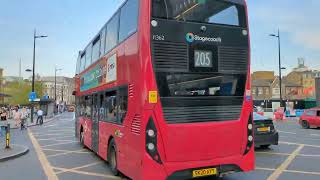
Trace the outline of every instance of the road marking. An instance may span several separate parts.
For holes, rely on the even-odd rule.
[[[288,156],[291,154],[287,153],[283,153],[271,152],[254,152],[257,154],[264,154],[277,155]]]
[[[50,157],[54,157],[62,155],[71,154],[73,153],[78,154],[86,154],[91,153],[89,151],[79,150],[77,151],[73,151],[63,152],[51,155],[46,156],[49,158]]]
[[[78,174],[82,174],[90,176],[104,177],[105,178],[112,179],[116,179],[120,180],[122,178],[110,175],[103,174],[90,172],[82,171],[75,170],[69,169],[68,172],[76,173]],[[54,169],[59,170],[66,170],[65,168],[53,167]]]
[[[67,135],[71,135],[69,136],[73,135],[74,137],[74,133],[70,134],[71,133],[59,133],[49,134],[39,133],[35,133],[34,136],[37,137],[50,136],[54,136]]]
[[[55,173],[57,174],[57,175],[62,173],[69,172],[71,170],[77,170],[88,167],[100,164],[103,162],[100,161],[98,162],[96,162],[92,163],[77,167],[71,168],[62,168],[65,169]]]
[[[39,160],[47,177],[48,177],[48,180],[58,180],[58,178],[54,172],[51,165],[50,164],[45,155],[36,139],[33,135],[29,128],[28,130],[28,134],[30,138],[36,152]]]
[[[290,164],[295,158],[303,148],[304,147],[303,143],[302,145],[298,145],[300,146],[290,154],[290,155],[278,168],[269,176],[267,180],[273,180],[278,179],[280,175],[285,171]]]
[[[303,154],[299,154],[299,156],[306,157],[320,157],[320,155],[315,155]]]
[[[61,140],[65,138],[70,138],[74,139],[74,136],[63,136],[61,137],[48,138],[44,138],[38,139],[38,141],[43,140]]]
[[[47,147],[49,147],[59,145],[69,144],[74,143],[79,141],[73,141],[71,142],[66,142],[60,143],[52,144],[41,146],[42,148]]]
[[[296,145],[303,145],[309,147],[311,147],[320,148],[320,145],[316,145],[304,144],[289,142],[279,141],[279,144]]]
[[[320,137],[320,134],[310,134],[310,136],[316,136]]]
[[[285,131],[282,131],[278,130],[278,132],[288,134],[297,134],[297,133]]]
[[[320,172],[310,172],[304,171],[290,170],[284,170],[284,172],[296,173],[305,174],[316,175],[320,175]]]
[[[55,139],[57,140],[49,139],[38,139],[38,141],[50,141],[63,142],[77,142],[79,141],[71,140],[61,140]]]
[[[275,171],[277,169],[269,168],[257,167],[254,169],[259,170],[271,171]]]

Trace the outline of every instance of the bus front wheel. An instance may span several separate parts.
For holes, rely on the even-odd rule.
[[[116,145],[113,139],[112,139],[109,144],[108,149],[108,160],[110,169],[113,175],[115,175],[115,176],[119,174],[119,172],[117,168],[117,150]]]

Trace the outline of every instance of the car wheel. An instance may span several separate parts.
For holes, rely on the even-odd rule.
[[[119,172],[117,168],[117,150],[116,145],[113,139],[112,139],[109,144],[108,149],[108,160],[110,169],[113,175],[117,176],[119,173]]]
[[[303,120],[301,124],[304,129],[308,129],[310,127],[308,122],[305,120]]]
[[[271,146],[269,145],[261,145],[260,148],[265,149],[267,149]]]

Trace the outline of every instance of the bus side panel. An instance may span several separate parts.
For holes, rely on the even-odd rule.
[[[90,149],[91,149],[92,141],[92,120],[88,119],[89,118],[84,118],[84,122],[83,126],[84,130],[84,142],[85,146],[86,146]]]
[[[107,152],[108,144],[108,140],[110,136],[110,132],[107,132],[107,127],[106,129],[107,125],[106,122],[100,121],[99,122],[99,150],[98,154],[102,159],[107,160]]]

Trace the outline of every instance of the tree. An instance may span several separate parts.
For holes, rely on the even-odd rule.
[[[4,89],[5,94],[11,95],[11,97],[10,98],[6,98],[6,103],[13,105],[24,105],[29,104],[29,94],[31,91],[31,82],[17,81],[13,81],[15,82],[9,82],[6,84],[5,91]],[[41,82],[35,82],[35,91],[37,94],[37,96],[38,98],[43,96],[43,87]]]

